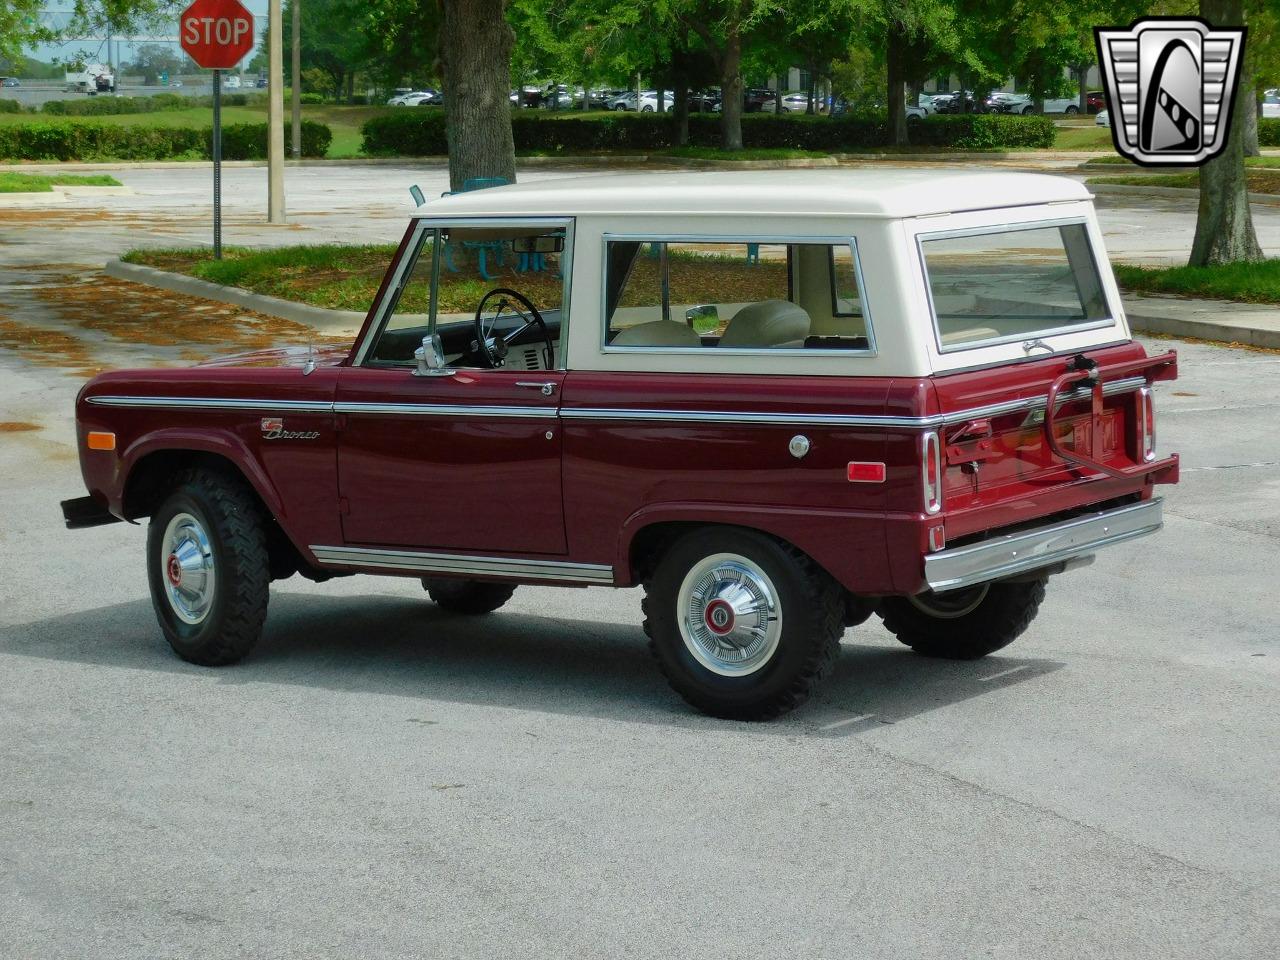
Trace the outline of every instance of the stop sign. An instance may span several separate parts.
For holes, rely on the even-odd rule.
[[[237,0],[196,0],[179,16],[180,45],[196,64],[204,68],[223,69],[233,67],[252,49],[254,42],[253,15]]]

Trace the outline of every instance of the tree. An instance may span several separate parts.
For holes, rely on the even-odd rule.
[[[144,84],[151,85],[156,83],[161,74],[176,75],[183,71],[187,58],[178,51],[160,44],[143,44],[136,49],[135,58],[129,65],[120,67],[123,73],[126,69],[129,73],[142,75]]]
[[[1250,103],[1237,103],[1232,113],[1225,149],[1221,154],[1201,167],[1199,178],[1199,201],[1196,229],[1188,265],[1197,266],[1242,261],[1255,261],[1263,258],[1252,220],[1243,159],[1245,124],[1244,114],[1250,109]],[[1200,16],[1215,26],[1243,25],[1244,21],[1243,0],[1199,0]]]
[[[466,180],[478,177],[499,177],[515,182],[515,158],[508,97],[513,32],[504,15],[505,0],[441,0],[443,15],[440,26],[440,59],[442,64],[451,190],[460,190]]]
[[[74,0],[65,34],[69,36],[139,32],[138,27],[154,24],[169,17],[185,3],[175,0]],[[33,43],[54,41],[60,38],[55,32],[41,25],[38,14],[47,6],[45,0],[1,0],[0,5],[0,55],[15,60],[23,48]]]

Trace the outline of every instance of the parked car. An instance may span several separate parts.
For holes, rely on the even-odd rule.
[[[719,112],[722,108],[720,91],[716,90],[691,92],[689,96],[689,109],[690,113],[709,112]]]
[[[998,92],[990,95],[986,102],[988,112],[1013,114],[1018,115],[1035,113],[1035,103],[1028,94],[1003,92]]]
[[[985,112],[986,108],[985,101],[975,101],[972,91],[964,91],[962,96],[959,92],[934,95],[934,106],[939,114],[949,114],[966,112],[971,113],[978,113]]]
[[[147,519],[146,572],[160,629],[180,658],[212,666],[246,657],[261,636],[271,580],[361,573],[420,578],[430,599],[458,616],[499,609],[520,585],[644,587],[644,630],[668,680],[694,707],[722,717],[770,718],[803,702],[830,667],[845,629],[876,614],[899,640],[925,656],[973,659],[1008,646],[1035,618],[1049,578],[1162,526],[1156,484],[1177,482],[1178,457],[1157,454],[1152,384],[1177,377],[1176,353],[1151,356],[1130,335],[1087,187],[1070,179],[1030,174],[777,170],[755,173],[624,174],[508,186],[444,196],[416,212],[362,329],[350,347],[265,350],[182,369],[152,368],[102,373],[83,386],[75,405],[77,447],[87,495],[61,504],[69,528]],[[491,280],[434,252],[470,244],[506,253]],[[440,283],[472,291],[467,318],[434,313]],[[751,258],[756,278],[746,293],[724,257]],[[576,302],[601,308],[564,312],[570,286]]]
[[[1096,126],[1109,127],[1111,126],[1110,121],[1109,110],[1103,109],[1096,114],[1095,121]]]
[[[5,77],[0,79],[0,86],[7,88],[16,88],[21,86],[20,80],[15,77]]]
[[[918,122],[924,119],[928,114],[927,110],[923,107],[912,105],[906,105],[905,110],[906,118],[909,123],[914,122]]]
[[[1044,112],[1047,114],[1054,114],[1059,113],[1071,115],[1070,114],[1079,114],[1079,104],[1078,97],[1071,97],[1069,98],[1049,98],[1044,101]]]
[[[1086,92],[1086,100],[1088,112],[1095,113],[1108,107],[1104,91],[1094,91]]]
[[[1262,116],[1265,118],[1280,118],[1280,92],[1275,89],[1271,89],[1264,92],[1262,107]]]
[[[417,106],[426,103],[431,103],[442,96],[438,91],[427,89],[395,95],[386,102],[391,106]]]
[[[765,109],[771,110],[775,96],[775,91],[767,88],[745,88],[743,94],[743,110],[747,113],[760,112]]]
[[[784,113],[806,113],[808,108],[808,95],[804,92],[794,92],[782,95],[781,101]],[[777,100],[772,97],[760,107],[763,112],[775,112]],[[825,112],[825,105],[821,97],[816,97],[814,103],[814,112]]]
[[[658,108],[658,98],[656,90],[646,90],[641,92],[638,99],[635,91],[626,91],[604,102],[604,109],[616,111],[636,111],[648,113],[655,112]],[[666,97],[665,105],[669,110],[671,103],[669,92]]]
[[[256,78],[254,84],[255,88],[261,89],[265,89],[269,87],[269,78],[263,74]],[[173,85],[179,86],[182,84],[178,83]]]

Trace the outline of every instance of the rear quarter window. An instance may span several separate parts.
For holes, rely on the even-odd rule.
[[[1045,337],[1113,324],[1086,224],[1078,222],[923,236],[920,243],[939,351],[945,352]]]

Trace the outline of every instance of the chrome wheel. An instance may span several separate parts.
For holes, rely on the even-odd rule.
[[[212,547],[207,533],[200,521],[188,513],[176,513],[168,523],[160,544],[160,559],[164,591],[173,613],[186,624],[195,625],[203,622],[213,605],[216,583],[216,574]]]
[[[913,607],[930,616],[940,619],[956,619],[972,613],[986,598],[990,589],[990,583],[985,583],[972,588],[936,594],[931,592],[921,595],[910,596],[906,598]]]
[[[720,553],[705,558],[694,565],[684,577],[678,595],[678,619],[681,636],[688,651],[702,666],[721,676],[738,677],[753,673],[766,664],[777,650],[782,630],[782,618],[776,587],[761,567],[743,556],[730,553]]]

